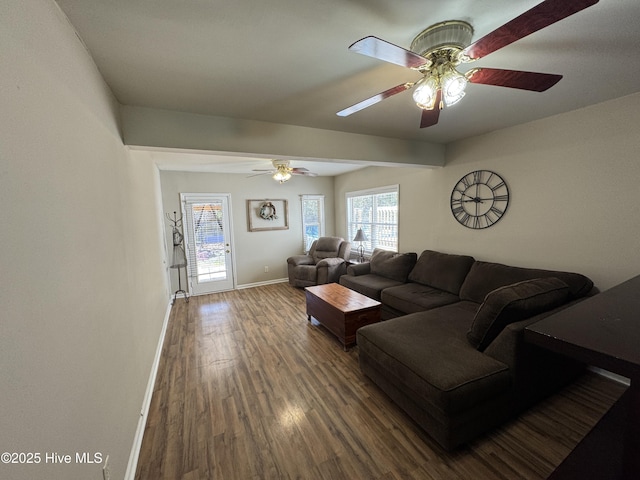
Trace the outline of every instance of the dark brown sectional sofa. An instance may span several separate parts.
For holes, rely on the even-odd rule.
[[[476,260],[469,256],[449,254],[427,250],[416,259],[417,255],[375,251],[369,264],[351,265],[340,279],[341,284],[382,302],[385,321],[358,329],[357,334],[360,369],[445,449],[452,450],[500,424],[572,381],[583,369],[584,365],[523,342],[523,328],[577,301],[594,291],[593,282],[582,274],[516,267]]]

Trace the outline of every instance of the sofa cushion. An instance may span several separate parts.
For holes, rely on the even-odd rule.
[[[476,314],[467,335],[468,341],[480,351],[484,350],[500,333],[506,325],[517,322],[555,308],[567,302],[569,297],[569,288],[567,284],[558,278],[549,277],[524,281],[496,289],[488,294]]]
[[[370,262],[365,262],[363,263],[352,263],[348,265],[347,270],[347,275],[362,275],[371,273],[370,268]]]
[[[404,313],[413,313],[432,309],[438,307],[454,303],[459,301],[459,297],[451,293],[435,288],[417,283],[410,282],[398,286],[386,288],[382,291],[381,298],[382,303],[394,309]]]
[[[438,418],[465,410],[504,393],[511,384],[511,378],[506,365],[478,351],[467,342],[465,335],[478,305],[467,302],[459,302],[452,305],[400,317],[360,328],[356,332],[360,355],[375,361],[393,383]]]
[[[339,252],[340,246],[345,239],[338,237],[320,237],[315,243],[315,248],[313,248],[311,253],[313,258],[316,263],[325,258],[337,257]]]
[[[465,278],[474,262],[474,258],[470,256],[448,254],[429,250],[425,250],[420,256],[415,266],[411,271],[407,279],[412,282],[430,286],[453,294],[458,295]]]
[[[417,253],[398,253],[375,248],[370,261],[370,273],[378,275],[400,282],[406,282],[410,272],[416,263],[417,257]]]
[[[339,280],[340,284],[350,289],[358,292],[373,299],[381,301],[381,290],[403,284],[401,282],[377,275],[373,274],[365,274],[363,275],[342,275]]]
[[[526,280],[548,277],[557,277],[568,285],[571,298],[579,298],[588,294],[593,289],[593,282],[586,276],[575,273],[516,267],[496,263],[476,261],[472,266],[460,290],[459,296],[463,300],[468,300],[481,304],[484,300],[487,294],[498,288]]]

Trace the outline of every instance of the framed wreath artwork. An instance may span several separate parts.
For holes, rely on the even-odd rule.
[[[288,214],[288,202],[284,199],[266,199],[262,200],[247,200],[247,207],[248,229],[250,231],[282,230],[289,229]]]

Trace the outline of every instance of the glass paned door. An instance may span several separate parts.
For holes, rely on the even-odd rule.
[[[229,200],[228,195],[206,194],[182,194],[183,212],[183,217],[187,219],[185,232],[187,251],[189,286],[190,294],[195,295],[204,294],[233,289],[234,282],[230,227]]]

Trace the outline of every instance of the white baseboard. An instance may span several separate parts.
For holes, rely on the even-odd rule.
[[[172,305],[170,302],[167,306],[159,339],[156,349],[155,355],[147,385],[144,397],[141,411],[127,468],[124,479],[127,480],[134,480],[141,446],[149,410],[154,388],[164,342]]]
[[[236,286],[236,289],[243,289],[256,287],[266,285],[288,282],[288,278],[279,278],[281,279],[276,279],[262,282],[258,282],[254,283],[239,285]]]
[[[615,381],[622,384],[630,385],[630,379],[611,372],[594,366],[589,366],[587,369],[597,374],[605,377]]]

